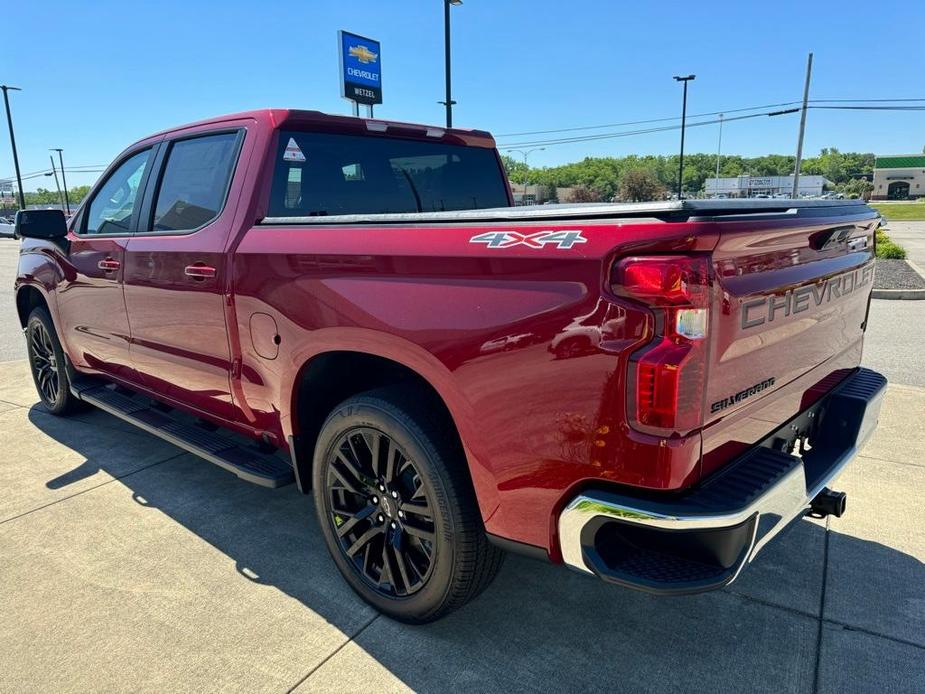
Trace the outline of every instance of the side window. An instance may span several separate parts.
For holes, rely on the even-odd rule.
[[[113,172],[96,193],[89,207],[84,234],[109,234],[130,233],[131,218],[137,201],[139,190],[150,155],[150,149],[134,154]]]
[[[172,144],[168,155],[156,198],[151,229],[158,231],[194,230],[216,218],[222,209],[231,175],[234,167],[238,138],[238,133],[222,133],[177,141]]]

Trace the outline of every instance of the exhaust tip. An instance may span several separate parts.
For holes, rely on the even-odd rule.
[[[846,502],[847,496],[845,492],[839,492],[824,488],[812,501],[810,505],[810,515],[817,518],[823,518],[830,515],[839,518],[844,514],[846,507]]]

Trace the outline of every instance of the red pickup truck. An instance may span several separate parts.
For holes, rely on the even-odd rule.
[[[275,488],[292,482],[313,497],[321,532],[339,570],[362,598],[389,615],[412,623],[435,619],[476,596],[496,575],[506,549],[564,564],[613,583],[660,594],[694,593],[728,585],[771,538],[805,513],[841,515],[846,497],[827,488],[877,424],[885,378],[859,366],[872,286],[876,213],[860,201],[722,200],[516,208],[490,134],[291,110],[264,110],[221,117],[162,132],[132,145],[111,165],[69,223],[53,211],[20,211],[16,229],[23,241],[15,290],[37,392],[47,410],[62,416],[90,403],[258,484]]]

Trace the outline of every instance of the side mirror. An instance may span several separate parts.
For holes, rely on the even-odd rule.
[[[66,237],[67,233],[67,226],[64,214],[61,210],[21,210],[17,212],[15,220],[15,236],[22,238],[30,238],[54,240]]]

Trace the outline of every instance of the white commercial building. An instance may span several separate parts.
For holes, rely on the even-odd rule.
[[[705,186],[705,193],[708,197],[722,194],[728,197],[743,198],[761,195],[773,196],[779,194],[791,195],[793,187],[793,175],[785,176],[753,176],[743,175],[738,177],[710,178],[706,179]],[[825,186],[831,184],[824,176],[814,175],[800,175],[798,196],[804,197],[819,196],[824,192]]]
[[[872,199],[878,200],[891,199],[913,199],[925,196],[925,155],[892,155],[890,156],[878,156],[875,161]]]

